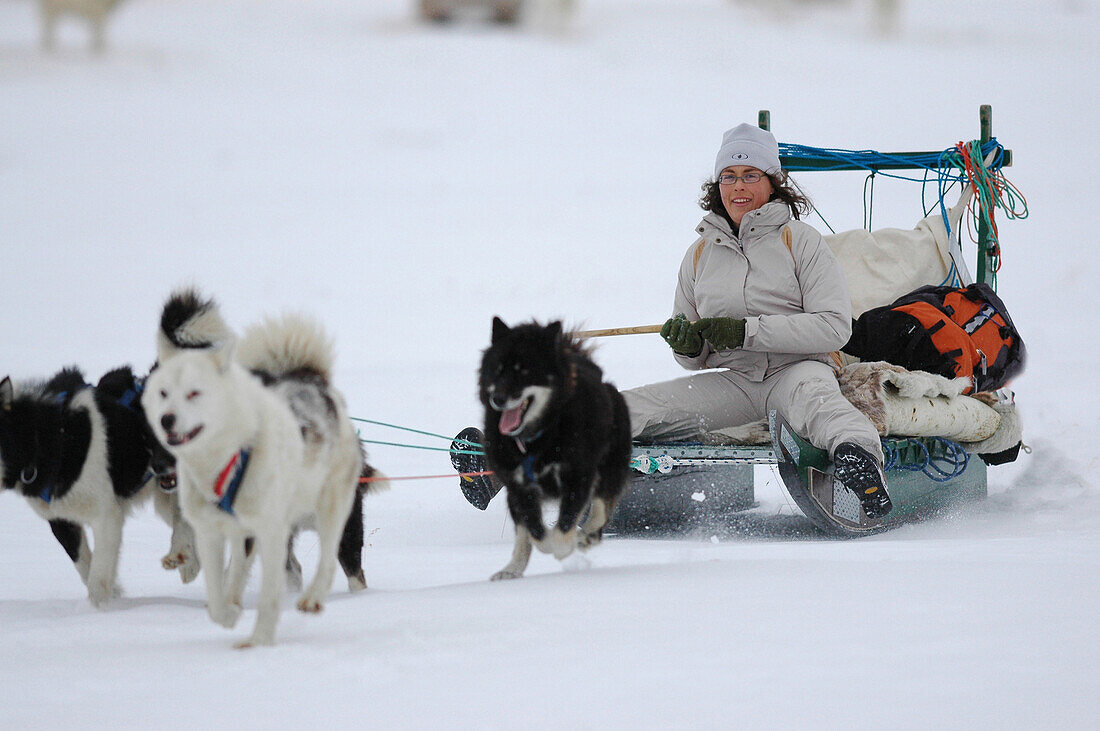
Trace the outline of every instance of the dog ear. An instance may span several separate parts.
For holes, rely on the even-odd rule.
[[[234,339],[230,339],[213,347],[211,351],[211,356],[216,366],[221,374],[227,372],[235,354],[235,347],[236,343]]]
[[[5,376],[1,382],[0,380],[0,407],[5,411],[10,411],[13,398],[13,385],[9,377]]]
[[[556,350],[561,348],[563,337],[563,326],[561,320],[557,321],[554,321],[548,324],[546,331]]]
[[[498,317],[494,315],[492,326],[492,342],[496,342],[507,336],[511,329]]]
[[[156,353],[158,362],[163,362],[175,355],[179,353],[181,349],[176,346],[161,330],[158,330],[156,336]]]

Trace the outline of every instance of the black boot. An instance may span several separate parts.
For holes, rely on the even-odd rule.
[[[834,467],[834,480],[838,481],[857,496],[866,515],[872,519],[884,517],[893,507],[886,489],[885,478],[881,467],[874,456],[861,447],[851,442],[845,442],[836,447],[833,455]]]
[[[451,460],[454,467],[460,474],[460,487],[465,498],[479,510],[485,510],[494,496],[500,491],[502,484],[490,475],[474,475],[468,474],[488,471],[483,449],[484,435],[477,427],[468,427],[457,435],[451,445]]]

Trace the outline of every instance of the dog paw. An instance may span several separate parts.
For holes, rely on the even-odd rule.
[[[186,562],[187,558],[181,551],[176,553],[170,553],[164,556],[161,560],[162,567],[166,570],[175,570]]]
[[[364,590],[367,588],[367,584],[362,569],[356,574],[347,577],[349,592],[356,592]]]
[[[599,533],[581,535],[578,540],[577,547],[580,551],[586,551],[602,542],[602,534]]]
[[[553,552],[554,557],[560,561],[565,559],[573,553],[575,549],[575,544],[571,543],[569,544],[556,546]]]
[[[516,570],[504,569],[497,572],[490,577],[490,581],[496,581],[518,579],[522,577],[523,573],[524,572]]]
[[[198,575],[200,571],[200,567],[198,561],[194,560],[190,560],[179,567],[180,576],[182,583],[186,584],[192,582]]]
[[[100,609],[104,608],[111,599],[120,597],[122,593],[120,588],[117,584],[109,586],[104,582],[101,581],[91,580],[88,585],[88,598],[90,602],[95,608]]]
[[[254,647],[267,646],[274,646],[274,638],[259,638],[254,636],[245,640],[241,640],[233,645],[234,649],[241,650],[249,649]]]
[[[237,622],[242,612],[242,608],[240,604],[232,603],[219,608],[208,605],[208,611],[209,615],[214,622],[226,628],[233,628]]]
[[[298,602],[297,607],[300,612],[316,614],[319,613],[323,610],[324,606],[322,601],[306,597],[302,597]]]
[[[569,573],[586,571],[591,568],[592,564],[591,560],[579,552],[572,554],[561,562],[562,570]]]
[[[551,553],[554,557],[560,561],[568,556],[573,552],[577,545],[577,534],[575,529],[566,534],[556,528],[551,531],[548,538],[544,540],[546,547],[539,547],[545,553]]]

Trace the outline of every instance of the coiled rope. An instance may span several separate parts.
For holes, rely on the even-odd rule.
[[[843,170],[857,167],[870,172],[864,184],[864,226],[870,230],[871,220],[874,179],[876,175],[922,183],[922,205],[926,216],[931,209],[926,203],[928,185],[934,181],[936,185],[936,197],[947,233],[951,234],[945,198],[956,185],[973,187],[975,195],[969,207],[968,227],[972,241],[977,241],[973,222],[985,223],[990,233],[990,255],[993,261],[993,274],[1000,268],[1001,260],[995,210],[999,207],[1009,219],[1023,219],[1028,217],[1026,198],[1004,175],[1005,150],[995,137],[983,144],[978,141],[961,142],[940,152],[896,154],[867,150],[847,150],[836,148],[822,148],[790,143],[779,143],[780,157],[801,159],[812,162],[787,162],[784,168],[789,171]],[[886,169],[882,166],[898,166],[923,171],[918,175]],[[829,229],[834,231],[820,213],[815,211]]]
[[[968,181],[975,193],[969,207],[968,224],[971,240],[977,241],[972,222],[976,220],[984,224],[989,233],[989,244],[990,270],[994,277],[1001,267],[1001,252],[999,244],[999,234],[995,218],[996,209],[1000,208],[1008,219],[1024,219],[1028,217],[1027,202],[1021,191],[1004,176],[1000,160],[1003,156],[1003,148],[998,147],[990,154],[974,140],[968,143],[959,142],[953,150],[945,151],[944,156],[945,164],[951,164]],[[946,224],[946,212],[944,218]]]
[[[937,482],[947,482],[963,473],[969,465],[970,456],[960,444],[941,437],[934,437],[926,439],[932,443],[931,449],[924,439],[881,440],[884,454],[884,471],[896,470],[922,472],[930,479]],[[907,451],[911,454],[916,450],[922,455],[914,461],[909,462],[904,460],[903,452]]]

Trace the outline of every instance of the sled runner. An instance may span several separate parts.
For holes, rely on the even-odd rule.
[[[947,507],[987,496],[986,466],[1014,459],[1021,445],[1017,442],[988,449],[997,454],[973,453],[945,433],[918,437],[882,437],[887,487],[894,509],[881,518],[868,518],[854,494],[832,479],[833,467],[826,452],[810,444],[791,428],[780,413],[769,413],[770,445],[722,446],[699,443],[634,444],[632,459],[633,478],[607,530],[619,534],[665,534],[726,527],[745,521],[743,512],[754,506],[754,466],[774,465],[793,502],[817,529],[838,537],[867,535],[930,515]],[[971,283],[958,239],[962,210],[970,199],[968,192],[951,212],[943,200],[944,173],[940,173],[943,246],[932,245],[933,256],[922,250],[906,252],[899,268],[897,256],[880,258],[895,271],[877,271],[866,263],[876,261],[875,256],[852,255],[855,271],[845,268],[853,294],[854,317],[873,307],[884,306],[914,288],[926,285],[961,287]],[[780,159],[787,171],[826,170],[868,170],[870,182],[882,170],[924,169],[926,175],[948,165],[947,153],[850,153],[780,144]],[[992,211],[1001,202],[979,192],[972,204],[972,214],[977,221],[977,281],[994,287],[1001,253]],[[980,107],[981,140],[954,148],[966,158],[965,177],[968,181],[1011,163],[1011,152],[1002,148],[991,135],[991,109]],[[860,234],[874,245],[871,233],[863,230],[833,236],[830,245],[844,265],[843,246],[861,246]],[[922,220],[915,231],[937,229],[939,213]],[[768,129],[769,112],[760,112],[759,125]],[[1008,217],[1026,217],[1016,210],[1007,210]],[[890,283],[904,288],[888,295]],[[924,267],[928,258],[936,260],[931,270]],[[914,398],[915,403],[935,400]]]
[[[868,535],[986,495],[986,464],[949,441],[936,438],[883,438],[888,489],[895,508],[879,520],[867,517],[853,493],[834,481],[828,455],[799,436],[778,413],[772,412],[768,421],[773,443],[766,446],[709,446],[697,444],[635,445],[631,464],[636,473],[607,530],[620,534],[675,534],[687,532],[720,530],[745,521],[737,514],[754,507],[754,466],[775,465],[786,489],[801,512],[817,529],[835,536]]]

